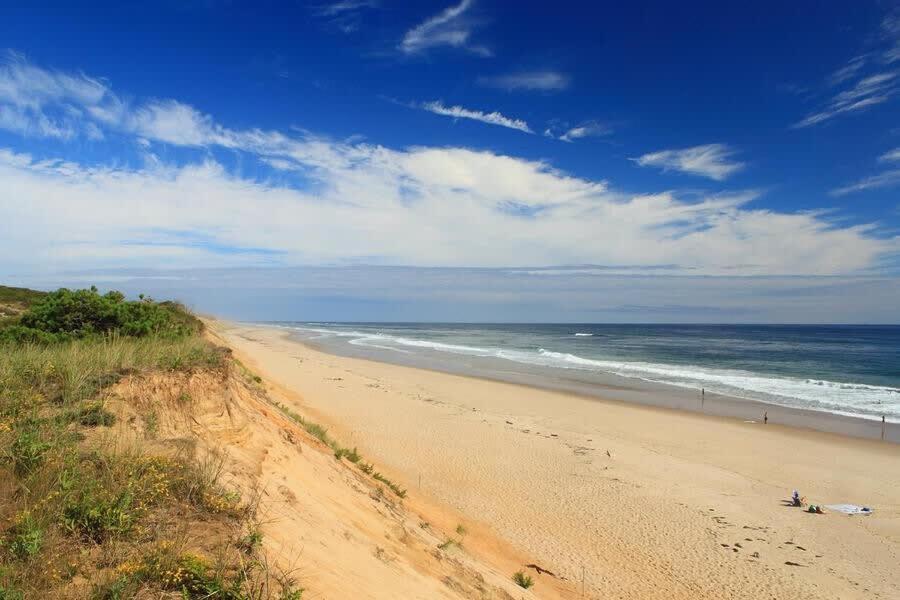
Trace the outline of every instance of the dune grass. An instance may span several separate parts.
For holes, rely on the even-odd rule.
[[[534,582],[532,577],[523,573],[522,571],[519,571],[514,574],[512,578],[514,582],[521,588],[528,589],[534,586]]]
[[[176,452],[159,457],[141,448],[117,449],[89,431],[114,425],[117,417],[107,409],[107,391],[125,376],[197,369],[228,371],[228,353],[200,337],[200,327],[161,325],[160,330],[131,335],[117,329],[84,337],[42,338],[41,342],[24,342],[8,337],[0,345],[0,600],[54,597],[113,599],[139,597],[222,598],[241,600],[276,598],[299,599],[301,592],[288,577],[277,576],[266,568],[252,505],[219,483],[221,463],[200,461]],[[192,316],[179,314],[181,307],[166,305],[180,324],[193,324]],[[196,538],[207,539],[208,556],[200,556],[192,550]],[[248,546],[244,537],[228,533],[251,529],[257,532]]]
[[[276,407],[286,416],[299,425],[312,436],[331,448],[337,461],[345,458],[352,463],[357,465],[365,474],[382,483],[401,499],[406,498],[407,490],[403,488],[380,473],[374,470],[374,466],[370,463],[362,462],[362,456],[355,447],[351,449],[345,447],[329,436],[326,428],[319,424],[311,421],[281,403],[273,402]]]

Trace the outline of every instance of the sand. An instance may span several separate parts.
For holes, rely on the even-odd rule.
[[[460,515],[471,531],[471,553],[485,552],[487,561],[533,562],[567,580],[559,587],[580,598],[582,577],[587,598],[900,598],[900,445],[799,429],[616,402],[326,354],[292,341],[284,330],[217,323],[215,327],[242,360],[277,386],[290,391],[296,408],[328,425],[333,435],[377,461],[381,469],[410,488],[410,502]],[[795,487],[813,502],[825,504],[848,502],[874,507],[873,516],[813,515],[782,505]],[[550,575],[538,576],[537,597]]]
[[[310,435],[278,406],[296,402],[296,394],[255,377],[241,367],[227,363],[224,369],[129,374],[110,388],[106,405],[117,417],[111,428],[97,428],[89,433],[102,444],[125,451],[192,457],[218,475],[218,483],[231,491],[238,491],[242,505],[250,507],[246,522],[231,523],[228,529],[197,531],[193,522],[171,538],[186,550],[215,561],[223,535],[239,540],[256,529],[261,533],[262,573],[267,573],[271,585],[285,577],[304,589],[303,600],[418,600],[483,598],[493,600],[509,600],[537,597],[516,586],[511,577],[521,562],[513,549],[478,534],[477,524],[472,524],[472,534],[460,535],[455,531],[458,523],[470,525],[457,514],[409,499],[401,500],[348,460],[336,460],[332,449]],[[552,581],[540,586],[540,598],[563,598],[564,585]],[[68,597],[88,597],[91,581],[80,581],[82,594]],[[440,548],[448,538],[463,541],[463,545]],[[153,434],[148,434],[152,414]]]

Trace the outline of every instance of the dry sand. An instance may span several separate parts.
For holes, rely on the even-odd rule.
[[[118,418],[111,429],[99,428],[91,433],[103,443],[114,445],[122,450],[191,456],[219,472],[219,483],[239,494],[253,508],[251,521],[234,530],[210,529],[199,533],[189,525],[172,538],[186,549],[215,560],[223,536],[240,539],[260,524],[265,570],[276,582],[282,572],[304,589],[303,600],[461,600],[465,599],[508,600],[536,597],[516,586],[511,577],[521,562],[514,550],[478,533],[477,523],[472,525],[473,533],[462,536],[455,531],[461,516],[411,499],[402,500],[347,460],[335,460],[333,450],[309,434],[274,403],[296,405],[296,395],[267,382],[257,382],[248,372],[227,365],[225,369],[211,371],[136,373],[125,377],[110,389],[106,405]],[[540,589],[540,597],[562,598],[566,585],[549,581]],[[78,595],[65,597],[88,598],[91,581],[81,581]],[[463,545],[440,548],[447,539],[462,539]]]
[[[535,593],[567,588],[571,597],[579,597],[583,575],[587,598],[900,598],[900,445],[580,397],[574,395],[329,355],[290,340],[284,330],[219,323],[215,326],[243,361],[271,381],[295,393],[296,408],[326,423],[336,437],[376,460],[383,470],[409,487],[412,501],[461,513],[471,527],[472,552],[494,553],[493,560],[533,562],[568,580],[561,586],[550,584],[550,575],[538,576]],[[852,502],[875,507],[873,516],[814,515],[781,505],[794,488],[818,504]]]

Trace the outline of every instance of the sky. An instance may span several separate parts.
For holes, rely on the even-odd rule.
[[[167,1],[162,2],[9,3],[0,22],[0,282],[44,288],[88,285],[183,299],[196,309],[234,318],[261,320],[900,323],[900,2],[630,3],[348,0],[312,2]]]

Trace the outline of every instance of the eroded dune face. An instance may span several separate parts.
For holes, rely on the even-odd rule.
[[[511,582],[515,560],[492,566],[474,556],[465,534],[455,533],[453,517],[439,511],[417,510],[412,499],[402,499],[347,460],[336,460],[332,449],[308,433],[278,407],[288,400],[233,362],[225,370],[136,375],[125,378],[112,390],[110,407],[120,416],[110,435],[123,447],[138,439],[153,452],[168,454],[186,453],[219,470],[220,482],[254,504],[265,553],[272,569],[290,575],[311,594],[324,598],[511,598],[532,595]],[[557,597],[559,583],[544,577],[540,597]]]

